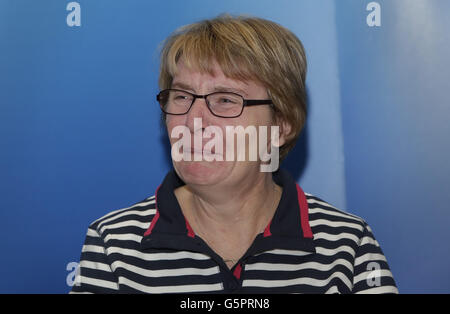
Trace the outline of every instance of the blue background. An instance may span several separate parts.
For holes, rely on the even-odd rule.
[[[447,96],[450,86],[450,38],[447,22],[450,15],[450,2],[446,0],[413,0],[377,1],[381,6],[381,27],[369,27],[366,22],[368,0],[242,1],[140,1],[78,0],[81,7],[81,27],[69,27],[66,22],[68,0],[0,0],[0,293],[66,293],[71,289],[66,283],[68,263],[78,261],[88,224],[110,211],[125,207],[152,195],[170,167],[170,157],[164,147],[167,140],[159,122],[159,108],[154,99],[157,92],[159,45],[177,27],[223,13],[255,15],[275,21],[295,32],[304,44],[309,62],[307,84],[309,99],[308,123],[296,147],[284,164],[307,192],[315,194],[336,206],[366,219],[383,249],[401,292],[406,293],[450,292],[450,163],[450,103]]]

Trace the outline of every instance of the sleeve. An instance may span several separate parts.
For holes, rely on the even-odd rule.
[[[104,242],[95,228],[89,227],[82,250],[79,266],[71,292],[71,294],[80,293],[98,293],[102,294],[113,293],[117,293],[119,289],[118,279],[113,272],[108,261]]]
[[[386,259],[369,226],[364,222],[364,230],[357,249],[355,258],[354,267],[353,289],[351,293],[362,294],[380,294],[382,293],[397,294],[398,290]]]

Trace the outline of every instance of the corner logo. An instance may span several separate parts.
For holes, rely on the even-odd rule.
[[[381,25],[381,7],[379,3],[377,2],[371,2],[367,4],[366,9],[368,11],[372,11],[367,15],[366,22],[369,27],[380,27]]]
[[[69,27],[73,27],[75,26],[80,27],[81,25],[81,8],[79,3],[75,2],[71,2],[67,4],[66,9],[66,10],[71,12],[67,15],[66,22]]]

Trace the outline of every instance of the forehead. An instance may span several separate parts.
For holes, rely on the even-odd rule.
[[[173,75],[172,86],[174,88],[179,87],[183,89],[189,89],[195,92],[206,92],[206,90],[211,91],[219,89],[227,90],[237,92],[245,96],[247,96],[256,92],[261,92],[261,90],[265,90],[264,86],[260,83],[250,78],[246,79],[235,78],[227,76],[216,61],[210,63],[205,71],[187,63],[182,59],[177,63],[176,70]]]

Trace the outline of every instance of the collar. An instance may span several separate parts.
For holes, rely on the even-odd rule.
[[[281,169],[273,173],[273,181],[284,189],[277,209],[272,219],[265,229],[263,233],[258,235],[246,255],[251,255],[270,250],[276,249],[299,250],[310,252],[316,252],[313,240],[313,234],[310,227],[308,213],[308,204],[304,192],[287,171]],[[141,244],[144,249],[156,248],[201,251],[201,242],[192,229],[184,216],[174,193],[175,189],[185,184],[173,169],[166,176],[163,182],[157,189],[155,194],[156,212],[148,229],[144,234]]]

